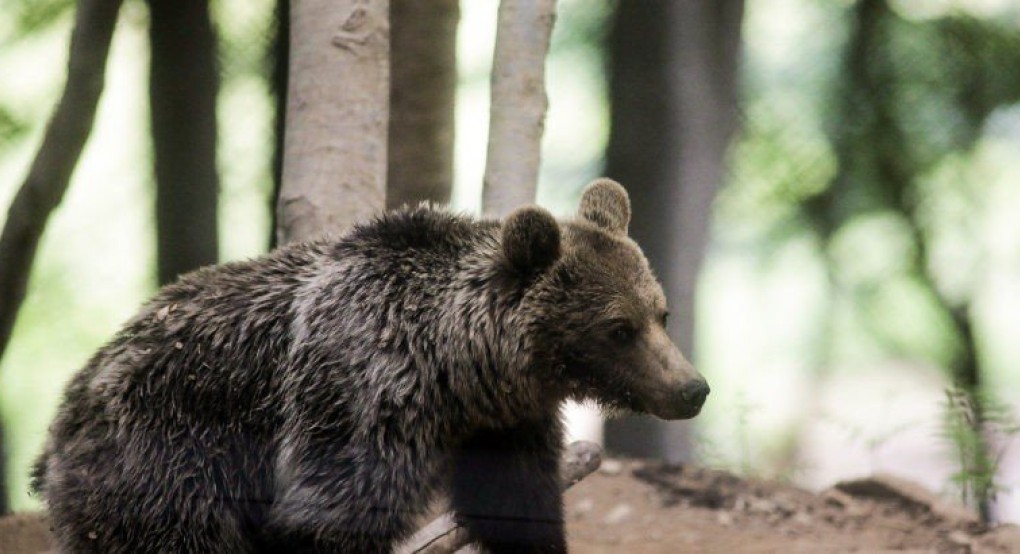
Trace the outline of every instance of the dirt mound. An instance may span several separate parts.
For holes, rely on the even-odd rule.
[[[573,487],[566,495],[567,520],[572,553],[672,554],[677,553],[835,553],[839,552],[988,553],[1020,553],[1020,528],[1013,525],[987,529],[969,511],[945,502],[916,484],[886,476],[846,482],[818,494],[780,483],[741,478],[725,472],[689,466],[609,459],[594,473]],[[0,518],[0,554],[35,554],[50,548],[46,521],[38,514],[23,514]]]
[[[587,553],[616,552],[639,553],[714,552],[723,553],[912,552],[963,553],[1020,552],[1020,530],[1012,525],[991,529],[981,525],[971,513],[944,502],[917,485],[885,476],[844,483],[818,494],[779,483],[740,478],[725,472],[702,468],[635,461],[605,460],[601,469],[567,492],[567,513],[571,551]]]
[[[35,554],[52,549],[49,530],[47,521],[39,513],[24,513],[0,517],[0,554]]]

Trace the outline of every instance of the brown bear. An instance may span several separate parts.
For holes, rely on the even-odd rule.
[[[591,400],[613,411],[647,412],[669,420],[696,416],[710,390],[665,334],[667,303],[639,247],[626,236],[631,210],[625,189],[608,179],[587,186],[576,219],[559,223],[544,209],[526,206],[500,221],[475,219],[424,206],[385,214],[337,239],[290,245],[256,260],[201,269],[165,288],[73,377],[35,473],[35,485],[47,503],[60,550],[71,552],[386,552],[408,535],[436,492],[445,490],[458,520],[490,552],[562,552],[566,550],[558,463],[564,439],[559,409],[565,399]]]

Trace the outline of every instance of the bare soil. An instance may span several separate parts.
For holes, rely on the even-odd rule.
[[[818,494],[780,483],[740,478],[722,471],[641,461],[609,459],[594,473],[573,487],[566,495],[567,517],[571,551],[577,553],[671,554],[676,553],[834,553],[850,552],[971,553],[1020,553],[1020,526],[986,527],[962,507],[947,503],[915,484],[886,476],[842,483]],[[40,514],[23,514],[0,518],[0,554],[34,554],[50,548],[47,526]]]
[[[702,468],[636,461],[606,460],[600,469],[567,492],[566,501],[571,552],[592,553],[828,553],[843,552],[1020,553],[1020,528],[1014,526],[986,527],[972,513],[941,500],[916,484],[886,476],[842,483],[818,494],[780,483],[740,478],[725,472]]]

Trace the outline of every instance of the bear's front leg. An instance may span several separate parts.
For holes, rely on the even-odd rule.
[[[317,429],[308,424],[306,433],[295,436],[282,450],[277,465],[277,492],[264,532],[263,552],[368,553],[391,552],[394,544],[413,532],[415,519],[427,508],[430,491],[429,457],[398,444],[385,445],[350,439],[336,427]]]
[[[532,422],[509,429],[486,429],[475,434],[462,445],[455,454],[452,493],[452,502],[458,523],[466,528],[473,539],[491,552],[566,552],[566,545],[559,468],[563,437],[562,426],[556,417],[552,416],[544,420]]]

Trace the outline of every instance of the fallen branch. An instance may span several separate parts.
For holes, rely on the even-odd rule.
[[[456,552],[469,544],[470,540],[465,529],[459,526],[451,513],[446,513],[426,525],[394,551],[398,554],[446,554]],[[586,441],[579,441],[571,444],[565,452],[561,464],[562,489],[566,490],[596,470],[601,465],[602,449],[598,444]]]
[[[32,263],[49,215],[61,200],[68,186],[70,178],[92,129],[98,102],[104,85],[105,67],[121,0],[79,0],[70,43],[66,84],[61,98],[48,125],[42,142],[26,178],[11,204],[0,240],[0,358],[8,344],[20,306],[25,296]]]
[[[544,121],[548,105],[545,87],[545,64],[555,18],[556,0],[502,0],[499,7],[496,42],[492,70],[489,138],[483,190],[483,211],[497,215],[505,215],[521,205],[534,203],[537,186]]]

